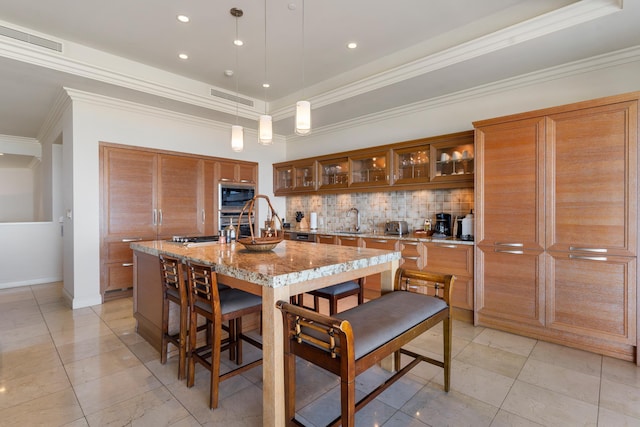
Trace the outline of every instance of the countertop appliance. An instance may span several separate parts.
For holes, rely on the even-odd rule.
[[[443,213],[436,213],[436,223],[434,229],[434,236],[436,237],[451,236],[451,214]]]
[[[219,198],[218,221],[218,226],[220,230],[224,230],[228,225],[240,226],[239,237],[251,236],[251,227],[255,227],[254,220],[254,216],[249,217],[246,211],[242,218],[242,223],[239,224],[240,214],[244,205],[254,197],[256,192],[255,184],[243,184],[223,182],[219,184]]]
[[[172,236],[171,242],[186,243],[198,243],[218,241],[219,236]]]
[[[385,234],[390,235],[400,235],[407,234],[409,230],[408,229],[408,225],[406,221],[387,221],[385,224]]]

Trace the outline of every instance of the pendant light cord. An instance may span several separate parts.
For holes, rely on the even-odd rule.
[[[303,87],[302,94],[303,99],[307,99],[305,97],[305,2],[306,1],[302,0],[302,83]]]
[[[267,0],[264,0],[264,81],[263,85],[264,91],[264,110],[266,116],[267,114],[267,89],[266,84],[268,83],[267,72]]]
[[[237,44],[234,44],[235,48],[235,69],[236,67],[235,75],[236,97],[236,126],[239,122],[239,97],[238,76],[238,69],[239,71],[238,64],[239,64],[238,57],[238,50],[239,48]],[[235,29],[235,41],[239,40],[238,35],[238,16],[236,16]]]

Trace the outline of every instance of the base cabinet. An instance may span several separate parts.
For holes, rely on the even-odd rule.
[[[463,245],[451,243],[431,243],[424,243],[426,255],[426,265],[423,269],[424,271],[443,274],[455,274],[455,279],[452,292],[452,305],[458,308],[471,311],[474,306],[474,247],[470,245]]]

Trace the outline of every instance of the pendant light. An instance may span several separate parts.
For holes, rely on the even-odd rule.
[[[263,85],[265,92],[264,100],[265,108],[265,113],[259,117],[259,143],[263,145],[272,145],[273,141],[272,120],[272,116],[267,114],[267,88],[269,87],[267,77],[267,2],[264,0],[264,81]]]
[[[238,101],[239,97],[238,82],[238,51],[240,44],[238,34],[238,19],[243,16],[243,10],[236,8],[232,8],[230,11],[231,15],[235,17],[235,38],[234,42],[235,50],[235,57],[236,69],[235,73],[236,95],[236,124],[231,126],[231,147],[233,151],[238,152],[243,151],[243,127],[238,124],[239,118],[238,112],[239,108]]]
[[[311,105],[309,101],[304,100],[296,102],[295,125],[295,133],[303,136],[309,134],[311,131]],[[303,97],[304,99],[305,81],[305,14],[304,0],[302,0],[302,26],[302,71]]]

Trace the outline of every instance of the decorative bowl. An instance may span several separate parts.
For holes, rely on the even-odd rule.
[[[280,238],[254,238],[248,237],[237,240],[237,242],[243,245],[247,250],[255,252],[264,252],[272,250],[284,239]]]

